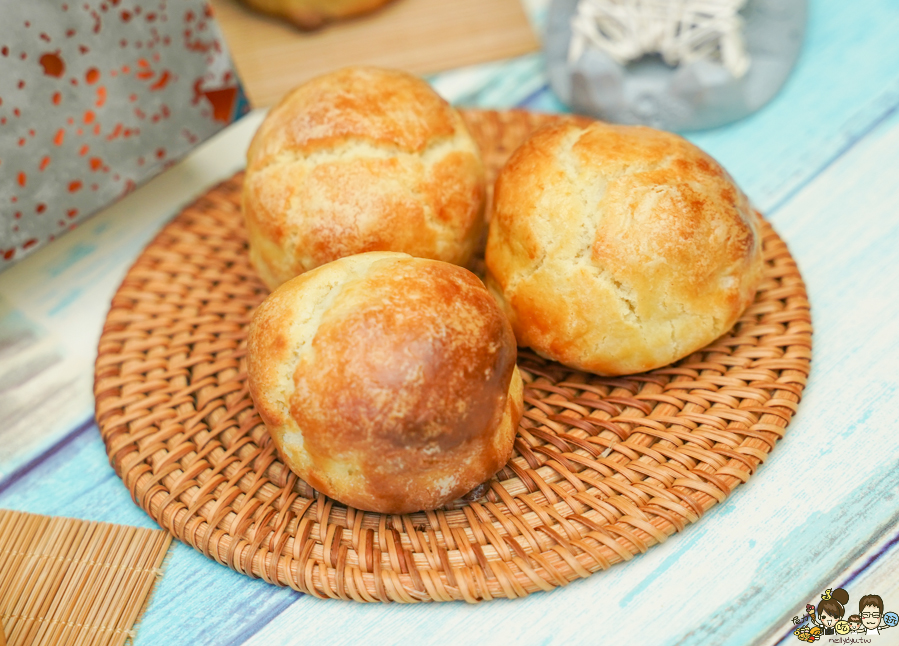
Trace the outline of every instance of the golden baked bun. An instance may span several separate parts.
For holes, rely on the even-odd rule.
[[[694,352],[728,331],[752,300],[761,278],[762,260],[759,217],[739,188],[715,160],[679,136],[643,127],[561,122],[538,131],[513,154],[498,177],[486,251],[487,283],[510,318],[518,343],[562,364],[602,375],[616,375],[640,372],[663,366]]]
[[[516,366],[517,347],[510,325],[480,280],[466,268],[392,252],[372,252],[340,259],[286,282],[263,302],[254,315],[248,334],[248,374],[250,394],[286,464],[314,488],[348,505],[365,510],[396,514],[435,508],[465,494],[495,474],[509,459],[522,409],[523,385]]]
[[[390,2],[390,0],[240,0],[247,6],[258,11],[286,19],[301,29],[308,30],[314,30],[333,20],[346,18],[370,12]]]
[[[266,117],[249,147],[242,200],[250,243],[250,260],[266,284],[272,289],[295,276],[338,258],[367,251],[394,251],[464,265],[471,256],[483,230],[484,170],[479,151],[458,113],[420,79],[407,73],[355,66],[319,77],[289,93]]]

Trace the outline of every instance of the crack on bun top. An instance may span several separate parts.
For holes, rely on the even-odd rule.
[[[420,78],[401,72],[368,67],[350,67],[318,77],[295,89],[270,111],[254,136],[248,152],[242,204],[247,223],[251,262],[271,290],[294,276],[341,257],[368,251],[397,251],[463,265],[470,261],[484,224],[485,174],[479,151],[459,113]]]
[[[396,253],[376,252],[344,258],[290,280],[270,295],[255,313],[248,337],[248,376],[252,398],[285,462],[313,487],[342,502],[366,510],[394,513],[433,509],[468,492],[498,471],[509,459],[522,407],[522,384],[515,365],[517,350],[510,324],[478,278],[461,267]]]
[[[762,262],[758,215],[732,179],[715,160],[679,136],[643,127],[615,126],[597,122],[584,126],[566,120],[541,129],[515,152],[498,176],[486,255],[489,286],[510,318],[519,344],[531,347],[540,354],[573,367],[603,375],[632,374],[666,365],[703,347],[728,330],[752,300],[761,277]]]

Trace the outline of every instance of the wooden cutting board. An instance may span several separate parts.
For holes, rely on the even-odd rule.
[[[419,74],[428,74],[462,66],[524,54],[538,49],[539,45],[519,0],[396,0],[372,14],[341,22],[332,23],[315,32],[303,32],[282,21],[252,12],[234,0],[211,0],[249,98],[254,107],[265,107],[273,104],[292,88],[313,76],[350,64],[366,64],[402,69]]]

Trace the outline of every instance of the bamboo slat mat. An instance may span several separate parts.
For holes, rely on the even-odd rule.
[[[120,645],[133,638],[133,627],[147,600],[154,583],[161,574],[161,567],[172,538],[162,531],[65,518],[44,516],[0,509],[0,621],[9,646]]]
[[[602,378],[564,367],[521,349],[518,362],[525,382],[525,408],[512,458],[490,483],[486,496],[474,501],[461,500],[436,511],[394,516],[354,510],[317,493],[282,464],[248,394],[245,369],[245,332],[253,310],[268,293],[248,262],[246,236],[239,205],[242,175],[237,175],[207,193],[173,220],[143,252],[116,293],[101,337],[95,375],[96,416],[110,459],[135,501],[176,537],[233,570],[321,597],[364,601],[487,600],[546,591],[638,555],[693,522],[752,476],[785,432],[805,386],[810,367],[812,325],[803,281],[786,246],[766,222],[764,228],[765,274],[756,300],[726,336],[672,366],[629,377]],[[492,181],[505,159],[534,128],[559,117],[518,112],[466,111],[465,118],[483,150]]]
[[[254,108],[272,105],[291,89],[310,78],[347,65],[365,64],[404,70],[421,75],[517,56],[539,50],[539,43],[518,0],[395,0],[373,13],[329,24],[316,32],[302,32],[286,22],[253,12],[233,0],[213,0],[212,4],[245,89]]]

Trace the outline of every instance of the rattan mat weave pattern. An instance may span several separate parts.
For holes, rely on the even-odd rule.
[[[520,351],[519,364],[525,383],[525,410],[512,458],[489,484],[488,494],[475,501],[458,501],[438,511],[392,516],[354,510],[315,492],[282,464],[248,394],[244,363],[246,325],[266,291],[249,264],[239,203],[240,173],[186,208],[143,252],[115,295],[101,338],[95,376],[96,416],[111,462],[137,503],[177,538],[232,569],[320,597],[362,601],[487,600],[549,590],[631,558],[695,521],[749,478],[774,447],[795,412],[810,370],[812,325],[803,281],[787,248],[766,223],[764,230],[765,276],[756,300],[729,334],[673,366],[626,378],[598,378]],[[556,117],[519,112],[466,111],[466,120],[482,147],[492,178],[513,149],[536,127]]]

